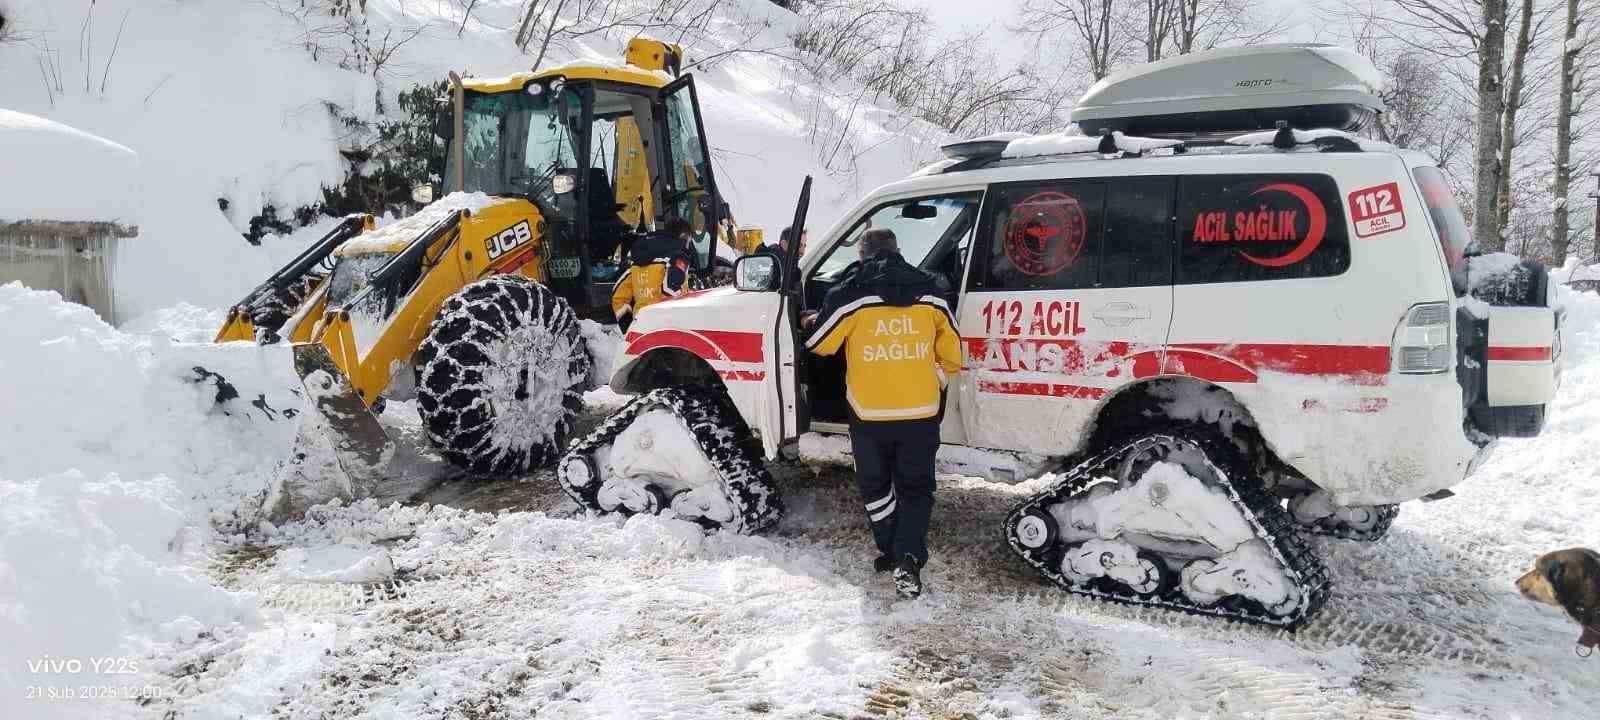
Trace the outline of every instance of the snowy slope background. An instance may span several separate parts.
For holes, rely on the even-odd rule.
[[[331,57],[312,59],[298,0],[0,0],[14,42],[0,43],[0,103],[8,109],[48,118],[127,146],[140,155],[137,193],[141,236],[121,260],[118,291],[131,316],[183,302],[217,308],[233,302],[317,235],[316,227],[251,248],[237,234],[264,205],[289,210],[321,200],[320,188],[341,182],[346,164],[337,152],[344,129],[327,109],[329,104],[362,118],[373,118],[380,96],[392,111],[396,94],[417,84],[437,82],[450,70],[491,77],[529,69],[532,59],[511,45],[522,1],[480,0],[463,28],[460,7],[444,0],[366,0],[366,19],[376,37],[409,38],[378,76],[340,68]],[[821,231],[863,190],[901,177],[924,162],[943,134],[885,108],[835,101],[839,88],[803,83],[788,59],[745,52],[695,70],[720,186],[740,221],[775,231],[788,223],[803,175],[817,176],[810,226]],[[706,37],[687,46],[690,62],[737,45],[758,48],[784,47],[797,19],[765,0],[719,2]],[[628,33],[598,35],[552,50],[545,66],[576,60],[616,62]],[[819,159],[832,149],[813,134],[819,125],[843,129],[841,137],[860,152],[851,172],[830,172]],[[7,163],[0,171],[8,187],[52,168]]]

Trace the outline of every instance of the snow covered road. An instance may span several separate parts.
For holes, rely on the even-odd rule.
[[[165,659],[183,693],[179,717],[255,715],[274,709],[287,717],[639,717],[1224,717],[1585,717],[1600,688],[1595,666],[1571,654],[1575,630],[1562,616],[1517,597],[1511,582],[1543,548],[1600,541],[1580,528],[1529,525],[1562,489],[1531,483],[1528,462],[1555,451],[1540,440],[1515,447],[1452,501],[1408,507],[1389,537],[1376,545],[1317,539],[1335,580],[1335,596],[1315,623],[1295,635],[1071,598],[1043,585],[1003,546],[997,529],[1004,512],[1033,486],[1006,487],[954,477],[944,477],[928,580],[933,592],[915,603],[895,603],[887,578],[873,575],[848,474],[795,469],[783,474],[792,511],[776,533],[763,537],[709,536],[676,521],[567,518],[573,507],[543,479],[478,488],[466,505],[510,500],[517,511],[497,515],[444,508],[344,508],[321,514],[221,573],[226,585],[257,589],[283,617],[258,630],[187,645]],[[398,578],[366,589],[286,583],[275,577],[270,553],[337,543],[392,557]],[[1581,517],[1598,504],[1574,491],[1561,505]]]

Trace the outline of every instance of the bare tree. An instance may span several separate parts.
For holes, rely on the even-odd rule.
[[[1581,61],[1589,49],[1590,36],[1587,32],[1579,33],[1586,15],[1581,12],[1583,4],[1578,0],[1566,0],[1563,39],[1560,49],[1558,104],[1556,115],[1555,162],[1553,185],[1552,259],[1557,262],[1564,261],[1569,251],[1571,235],[1570,224],[1571,211],[1570,204],[1572,172],[1572,148],[1574,137],[1574,120],[1588,96],[1592,94],[1582,73],[1583,66]],[[1600,258],[1600,246],[1596,246],[1596,256]]]
[[[1249,44],[1280,35],[1286,27],[1288,16],[1271,17],[1252,0],[1172,0],[1172,21],[1171,42],[1175,54],[1186,54],[1231,43]]]
[[[1182,0],[1145,0],[1145,23],[1144,44],[1146,52],[1146,62],[1152,62],[1161,59],[1163,50],[1176,23],[1178,6]]]
[[[533,67],[540,67],[552,48],[563,47],[592,36],[652,34],[678,43],[690,36],[698,37],[707,30],[723,0],[534,0],[525,0],[514,41],[521,50],[534,53]]]
[[[979,30],[953,38],[933,49],[933,55],[942,60],[922,69],[918,76],[924,79],[913,107],[917,116],[951,133],[970,137],[1001,131],[1042,132],[1056,130],[1064,124],[1063,112],[1073,93],[1056,89],[1059,80],[1040,76],[1034,67],[1018,66],[1007,69],[997,55],[983,41],[983,32]]]
[[[1386,27],[1393,38],[1448,64],[1469,63],[1475,68],[1465,79],[1475,88],[1475,137],[1473,193],[1471,206],[1475,240],[1484,250],[1497,250],[1504,246],[1497,227],[1498,209],[1497,199],[1503,166],[1500,156],[1505,105],[1504,81],[1507,10],[1506,0],[1389,0],[1394,12],[1388,14]]]
[[[1088,72],[1096,80],[1104,78],[1117,65],[1126,60],[1133,39],[1123,29],[1132,26],[1129,7],[1114,0],[1021,0],[1018,31],[1045,37],[1056,36],[1064,32],[1076,42],[1073,48],[1084,62]]]
[[[1542,7],[1536,12],[1533,0],[1521,0],[1517,21],[1518,30],[1511,53],[1508,82],[1504,86],[1505,101],[1501,121],[1499,157],[1501,168],[1496,195],[1495,234],[1501,238],[1506,234],[1515,202],[1511,187],[1515,164],[1513,160],[1514,152],[1522,139],[1517,123],[1519,113],[1533,93],[1526,93],[1525,70],[1531,44],[1543,31],[1550,14]]]

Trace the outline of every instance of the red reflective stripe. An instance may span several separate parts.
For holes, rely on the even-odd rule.
[[[764,361],[763,336],[760,332],[746,332],[702,330],[698,332],[711,340],[723,349],[732,361],[758,363]]]
[[[765,379],[766,373],[762,371],[728,370],[717,371],[724,380],[735,381],[761,381]]]
[[[1164,356],[1161,368],[1161,375],[1186,375],[1214,382],[1253,383],[1257,381],[1256,373],[1229,358],[1200,351],[1182,348],[1171,348]],[[1139,372],[1136,366],[1136,376],[1145,377]]]
[[[1390,367],[1390,348],[1386,346],[1300,344],[1251,344],[1189,343],[1167,346],[1163,361],[1161,347],[1136,346],[1124,341],[1091,341],[1042,339],[965,337],[968,358],[979,361],[989,355],[989,343],[997,343],[1001,354],[1008,362],[1019,345],[1034,351],[1050,344],[1062,349],[1060,372],[1065,375],[1103,374],[1113,378],[1121,372],[1116,362],[1131,358],[1135,377],[1148,377],[1163,374],[1182,374],[1220,382],[1253,382],[1255,373],[1262,370],[1304,375],[1343,376],[1355,384],[1381,384]],[[1005,368],[991,368],[990,372],[1007,372]]]
[[[994,381],[980,381],[978,387],[979,391],[1015,395],[1063,397],[1073,399],[1099,399],[1107,393],[1105,389],[1087,386],[1053,383]]]
[[[764,362],[761,333],[724,331],[663,329],[641,334],[629,332],[627,339],[629,343],[626,353],[630,355],[639,355],[649,350],[664,347],[680,348],[705,359],[751,363]]]
[[[1491,361],[1548,361],[1552,359],[1552,347],[1524,347],[1502,346],[1489,346],[1487,350],[1487,359]]]
[[[1331,375],[1388,374],[1392,352],[1388,346],[1335,345],[1307,344],[1258,344],[1186,343],[1171,347],[1200,350],[1223,356],[1254,370],[1266,370],[1305,375]]]
[[[515,272],[524,266],[529,264],[535,259],[536,254],[531,247],[527,250],[522,252],[513,260],[498,268],[490,268],[485,274],[510,274]]]

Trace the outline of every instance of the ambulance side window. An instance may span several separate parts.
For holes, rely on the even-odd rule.
[[[994,201],[981,230],[983,271],[973,273],[973,288],[981,290],[1062,289],[1093,288],[1098,280],[1098,266],[1103,234],[1106,187],[1102,181],[1057,181],[1044,184],[1035,183],[999,186],[993,193]]]
[[[1179,178],[1178,214],[1179,268],[1177,283],[1190,284],[1312,278],[1340,275],[1349,268],[1351,258],[1345,214],[1336,182],[1328,175],[1300,174],[1254,174],[1246,175],[1200,175]]]
[[[1167,285],[1171,283],[1173,250],[1173,206],[1175,183],[1172,177],[1129,177],[1110,180],[1105,215],[1105,237],[1101,262],[1099,287],[1139,287]]]

